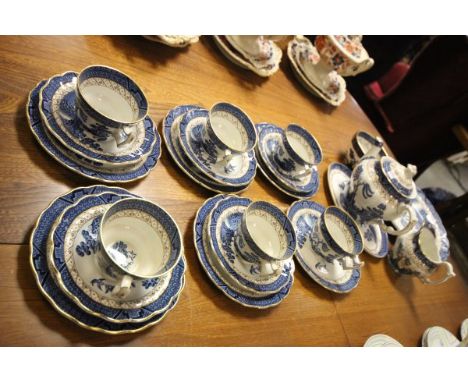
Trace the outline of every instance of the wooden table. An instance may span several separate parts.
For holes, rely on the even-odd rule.
[[[359,287],[348,295],[337,295],[320,287],[299,268],[295,274],[295,282],[289,297],[277,307],[266,311],[247,309],[227,299],[209,280],[200,266],[193,245],[192,227],[196,210],[212,194],[189,180],[175,165],[164,147],[160,162],[147,178],[124,187],[159,204],[169,211],[178,223],[183,234],[188,263],[187,282],[178,305],[159,325],[139,334],[111,336],[81,329],[57,313],[39,292],[29,265],[29,237],[38,215],[56,197],[74,188],[95,183],[73,173],[54,161],[38,144],[29,130],[24,111],[28,93],[39,80],[69,70],[79,71],[85,66],[98,63],[113,66],[131,75],[143,88],[149,99],[151,117],[160,124],[168,109],[183,103],[197,103],[208,107],[217,101],[225,100],[243,107],[255,122],[268,121],[283,126],[295,122],[307,128],[319,139],[324,152],[324,162],[319,166],[321,183],[319,193],[312,199],[325,204],[332,203],[326,185],[326,170],[329,163],[340,159],[357,129],[377,133],[351,96],[338,108],[330,108],[306,92],[295,80],[285,59],[279,72],[268,80],[236,67],[225,59],[208,36],[187,50],[172,49],[137,37],[0,37],[0,247],[0,345],[255,345],[306,345],[361,346],[370,334],[387,333],[408,346],[418,346],[423,331],[429,326],[440,325],[456,333],[462,320],[468,316],[468,284],[459,276],[438,287],[425,286],[415,279],[395,276],[385,261],[362,255],[366,263]],[[252,185],[243,195],[256,200],[267,200],[285,209],[294,201],[279,192],[258,174]]]

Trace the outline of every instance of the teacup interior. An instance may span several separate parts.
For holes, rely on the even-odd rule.
[[[246,217],[246,223],[248,231],[256,245],[264,252],[271,257],[276,259],[281,260],[284,255],[285,249],[285,245],[281,243],[286,243],[286,234],[281,230],[281,226],[275,217],[265,211],[255,209],[252,211],[248,211]]]
[[[153,219],[158,227],[158,223],[149,214],[139,211],[138,216],[134,216],[134,210],[123,210],[110,217],[103,230],[103,244],[109,254],[118,265],[132,273],[143,276],[152,276],[164,267],[165,261],[169,256],[170,247],[164,245],[169,239],[165,229],[156,229],[146,222]]]
[[[436,239],[432,231],[428,227],[423,227],[420,232],[419,237],[419,243],[423,254],[428,257],[431,261],[438,262],[440,261],[439,252],[436,243]]]
[[[248,142],[247,134],[244,127],[238,119],[233,115],[224,111],[212,111],[210,115],[210,123],[216,136],[227,146],[237,151],[246,151]]]
[[[352,234],[346,224],[337,216],[326,211],[324,217],[326,226],[328,231],[332,238],[345,252],[349,253],[353,253],[354,245]]]
[[[316,160],[308,142],[302,137],[294,131],[286,130],[285,133],[287,139],[292,148],[301,159],[305,162],[311,164],[315,163]]]
[[[83,97],[89,104],[93,108],[105,116],[117,121],[126,122],[132,122],[138,119],[139,110],[131,94],[121,85],[109,79],[89,78],[80,85],[80,91]]]

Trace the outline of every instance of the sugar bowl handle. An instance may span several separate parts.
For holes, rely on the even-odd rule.
[[[445,267],[445,273],[443,277],[437,280],[433,280],[427,275],[418,275],[418,277],[424,284],[433,285],[438,285],[443,283],[449,279],[455,276],[452,265],[448,262],[443,262],[439,265]]]
[[[133,280],[131,276],[127,275],[124,275],[120,281],[121,282],[117,283],[112,292],[113,294],[120,298],[124,298],[127,297],[130,292],[131,285]]]
[[[417,218],[413,209],[406,205],[402,205],[399,209],[400,211],[399,216],[401,216],[406,211],[409,215],[409,220],[406,226],[403,228],[399,230],[394,229],[394,228],[387,225],[382,221],[379,222],[379,226],[382,227],[380,228],[389,234],[397,236],[405,234],[409,232],[414,227],[417,222]]]

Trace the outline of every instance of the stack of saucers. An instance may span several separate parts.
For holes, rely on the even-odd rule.
[[[237,193],[246,189],[255,177],[257,164],[254,149],[257,142],[257,136],[255,127],[249,117],[239,108],[229,103],[222,102],[216,104],[209,110],[193,105],[180,105],[170,110],[163,121],[163,136],[168,150],[174,161],[193,181],[212,191],[226,193]]]
[[[242,198],[232,195],[221,194],[207,200],[198,211],[194,223],[194,243],[201,265],[214,284],[230,299],[246,307],[262,309],[269,308],[277,305],[287,297],[293,284],[294,263],[292,257],[296,249],[296,238],[294,230],[287,216],[276,207],[266,202],[253,202],[247,198]]]
[[[317,192],[319,185],[319,178],[318,171],[316,166],[322,161],[322,151],[318,142],[310,133],[300,126],[295,124],[290,124],[285,130],[271,123],[260,123],[256,125],[258,136],[258,143],[256,147],[256,152],[260,169],[266,178],[277,188],[284,193],[298,199],[305,199],[311,197]]]
[[[159,323],[175,305],[184,286],[186,266],[180,232],[174,220],[164,209],[121,188],[101,186],[93,186],[85,188],[77,188],[54,200],[40,216],[32,233],[30,244],[32,269],[40,290],[59,313],[84,328],[110,334],[120,334],[137,332]]]
[[[85,177],[109,183],[116,182],[129,182],[146,176],[156,165],[160,155],[160,139],[153,121],[148,115],[148,103],[143,92],[133,80],[120,71],[104,66],[91,66],[84,69],[81,73],[67,72],[39,82],[29,95],[26,111],[31,130],[39,143],[47,153],[64,166]]]

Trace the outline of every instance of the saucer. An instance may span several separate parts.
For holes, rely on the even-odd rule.
[[[66,168],[85,177],[107,183],[116,182],[122,183],[136,180],[145,177],[156,165],[160,155],[160,138],[156,131],[156,142],[150,154],[145,161],[140,164],[130,166],[127,168],[103,169],[102,163],[97,163],[89,160],[67,149],[50,134],[43,124],[40,115],[38,107],[40,90],[47,81],[43,80],[37,84],[35,88],[30,92],[26,108],[26,112],[29,126],[36,139],[39,143],[49,155]],[[147,119],[144,123],[150,123],[153,130],[152,119]]]
[[[274,156],[282,152],[286,152],[282,141],[283,129],[269,123],[260,123],[256,125],[259,137],[256,149],[260,160],[259,165],[263,173],[270,179],[265,173],[271,174],[275,180],[274,184],[281,186],[280,190],[286,189],[295,195],[303,195],[302,198],[313,196],[317,191],[319,187],[319,179],[317,167],[313,166],[310,174],[298,178],[290,176],[283,175],[278,168],[277,161],[281,161],[279,157],[274,160]]]
[[[393,338],[387,335],[383,334],[377,334],[368,338],[364,345],[364,347],[403,347],[403,345],[399,342]]]
[[[178,296],[173,301],[167,310],[142,323],[128,323],[122,324],[112,323],[87,313],[82,310],[60,290],[54,281],[52,276],[48,269],[46,256],[47,250],[47,244],[50,228],[63,209],[73,204],[84,196],[106,192],[112,192],[121,195],[136,196],[121,188],[98,186],[92,186],[84,188],[77,188],[55,199],[40,215],[33,230],[30,241],[30,250],[31,254],[30,261],[31,267],[40,291],[57,311],[62,315],[73,322],[82,327],[91,330],[109,334],[117,334],[136,333],[154,325],[161,321],[169,311],[173,309],[177,302]]]
[[[310,235],[318,219],[325,209],[321,204],[311,201],[304,200],[294,202],[290,207],[287,214],[293,225],[296,231],[298,247],[295,256],[299,263],[307,274],[316,282],[328,290],[339,293],[348,293],[358,285],[362,272],[358,269],[345,270],[341,269],[343,273],[339,278],[333,278],[328,271],[332,267],[340,267],[339,263],[329,263],[323,257],[316,253],[312,247],[310,239]]]
[[[350,180],[352,172],[348,167],[340,163],[330,163],[327,172],[327,178],[329,190],[334,204],[344,209],[354,217],[352,212],[347,210],[346,203],[346,198],[348,193]],[[384,257],[387,255],[389,248],[389,243],[388,234],[380,228],[378,224],[359,223],[359,221],[356,222],[360,226],[364,241],[364,250],[369,254],[375,257],[380,258]]]
[[[122,300],[111,294],[116,282],[104,276],[97,266],[96,258],[97,252],[102,250],[97,239],[100,220],[103,214],[110,205],[124,197],[114,193],[104,193],[83,197],[73,205],[65,209],[51,228],[49,237],[50,243],[48,254],[49,269],[56,274],[56,281],[60,288],[80,307],[85,311],[111,322],[142,322],[167,309],[173,298],[180,292],[182,285],[182,280],[185,270],[185,264],[183,260],[179,261],[178,266],[169,274],[159,278],[142,280],[134,280],[128,297]]]
[[[199,42],[199,35],[144,35],[143,37],[151,41],[158,42],[174,48],[183,48],[195,43]]]
[[[190,110],[201,109],[200,107],[193,105],[180,105],[170,110],[165,117],[162,126],[162,134],[168,151],[174,161],[181,170],[195,182],[207,189],[215,192],[224,193],[239,193],[247,188],[244,186],[226,186],[209,179],[193,165],[183,152],[178,141],[179,131],[179,124],[184,114]]]
[[[468,319],[465,319],[462,323],[460,329],[460,336],[462,340],[468,337]]]
[[[110,134],[99,136],[93,134],[80,124],[76,124],[76,108],[75,110],[77,73],[67,72],[63,74],[51,77],[41,90],[39,96],[39,109],[42,120],[46,127],[61,144],[70,150],[88,159],[108,167],[127,166],[133,164],[141,163],[150,153],[156,142],[156,133],[153,127],[153,123],[148,121],[151,117],[146,117],[136,128],[135,137],[130,143],[117,147],[115,140]]]
[[[196,214],[194,225],[194,242],[198,258],[204,270],[215,285],[219,289],[230,299],[244,306],[253,308],[264,309],[276,306],[288,296],[294,279],[292,274],[286,286],[278,292],[265,297],[253,298],[245,295],[234,290],[224,283],[217,272],[215,268],[211,266],[207,259],[207,254],[203,245],[203,229],[204,223],[218,202],[229,197],[228,195],[218,195],[205,201]]]
[[[247,198],[242,198],[233,196],[219,201],[211,212],[208,218],[208,241],[217,261],[222,268],[226,269],[229,274],[235,283],[254,291],[272,294],[277,292],[287,285],[292,268],[291,265],[291,260],[283,262],[278,262],[279,267],[275,269],[269,264],[262,270],[259,260],[253,259],[250,261],[245,259],[238,253],[234,243],[236,232],[244,211],[252,201]]]
[[[424,193],[420,188],[417,188],[417,195],[415,199],[411,200],[409,204],[413,209],[416,212],[417,222],[411,231],[413,234],[417,233],[424,224],[428,223],[432,224],[435,228],[436,235],[440,241],[439,250],[439,255],[442,261],[446,261],[450,254],[449,247],[449,242],[446,230],[439,215],[432,204],[427,198]],[[408,221],[408,216],[406,215],[392,221],[392,223],[397,229],[401,229],[407,225]]]
[[[303,36],[297,36],[288,43],[287,53],[294,75],[305,88],[314,95],[322,99],[326,102],[333,106],[339,106],[346,99],[346,83],[343,77],[339,75],[338,79],[341,91],[335,96],[327,93],[318,84],[313,82],[305,73],[301,67],[297,59],[297,51],[299,43],[305,43],[312,44],[308,39]]]
[[[427,329],[424,333],[422,339],[422,347],[455,347],[459,346],[460,342],[451,332],[444,328],[439,326],[435,326]]]
[[[255,157],[254,150],[239,155],[235,155],[228,163],[221,161],[212,153],[207,151],[202,140],[203,127],[206,123],[208,118],[208,111],[203,109],[189,111],[184,115],[179,124],[179,139],[183,150],[185,154],[196,167],[205,175],[216,182],[230,186],[244,186],[249,184],[255,176],[257,163]]]
[[[249,69],[258,75],[262,77],[268,77],[272,75],[278,71],[280,62],[281,62],[282,52],[280,48],[274,43],[272,43],[273,54],[276,56],[276,61],[274,65],[269,64],[263,67],[257,67],[247,60],[244,55],[232,46],[225,36],[218,35],[214,35],[213,37],[216,44],[222,53],[228,60],[237,65],[245,69]]]

